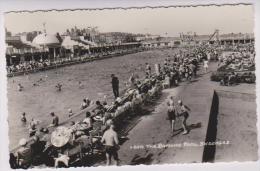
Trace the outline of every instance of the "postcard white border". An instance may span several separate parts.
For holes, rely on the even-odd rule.
[[[0,60],[1,58],[0,67],[0,170],[10,170],[8,158],[9,157],[8,146],[7,107],[7,94],[5,62],[5,48],[4,35],[5,31],[3,26],[4,24],[4,20],[3,13],[10,11],[17,11],[30,10],[28,11],[57,9],[58,10],[68,9],[97,8],[110,8],[121,7],[125,8],[132,7],[143,7],[148,6],[150,7],[163,6],[196,5],[219,4],[253,3],[255,8],[255,30],[256,54],[257,90],[257,110],[258,118],[260,110],[259,105],[259,76],[260,71],[259,67],[260,63],[260,37],[260,1],[256,0],[196,0],[192,1],[188,0],[183,1],[179,0],[140,0],[122,1],[124,0],[97,0],[93,1],[89,0],[81,1],[83,0],[55,0],[9,0],[4,1],[0,1]],[[85,169],[92,170],[118,170],[124,169],[125,171],[138,169],[146,171],[167,170],[180,170],[185,171],[189,170],[196,171],[210,170],[214,171],[221,170],[229,170],[234,169],[237,171],[248,170],[252,171],[256,170],[260,170],[260,160],[256,162],[245,162],[241,163],[237,162],[227,163],[218,163],[210,164],[206,163],[200,164],[176,164],[145,166],[132,166],[110,167],[73,168],[69,168],[70,171],[87,170]],[[258,120],[257,125],[258,130],[260,130],[260,122]],[[260,136],[258,132],[258,145],[260,141]],[[260,154],[260,148],[258,148],[258,154]],[[31,170],[40,170],[38,169],[28,169]],[[45,170],[54,170],[52,169],[44,169]]]

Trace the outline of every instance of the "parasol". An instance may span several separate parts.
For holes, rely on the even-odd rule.
[[[51,137],[51,144],[56,147],[61,147],[67,144],[69,141],[71,137],[71,132],[68,128],[61,126],[63,127],[59,127],[54,131],[52,132]]]

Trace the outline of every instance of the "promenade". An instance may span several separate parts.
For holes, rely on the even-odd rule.
[[[119,156],[121,161],[120,165],[129,164],[127,165],[146,164],[156,164],[179,163],[199,163],[203,161],[203,154],[205,146],[200,144],[205,142],[208,129],[209,120],[214,90],[221,90],[254,93],[254,85],[240,85],[233,87],[227,87],[219,86],[219,83],[210,81],[211,72],[217,69],[217,63],[210,63],[209,72],[205,74],[199,72],[199,76],[190,83],[186,82],[181,83],[178,87],[163,90],[162,96],[150,114],[144,116],[140,119],[138,124],[131,130],[127,136],[128,140],[122,145],[119,152]],[[169,121],[167,119],[167,107],[166,103],[170,96],[174,96],[176,103],[179,98],[191,109],[190,116],[187,121],[190,131],[188,135],[182,135],[181,124],[181,120],[177,118],[177,123],[175,124],[177,131],[173,134],[171,134]],[[222,127],[220,135],[230,135],[235,133],[234,130],[223,130]],[[232,155],[235,156],[238,147],[236,144],[235,148],[233,147]],[[226,152],[219,150],[217,154],[222,156]],[[234,124],[232,120],[229,120],[227,124]],[[222,148],[220,145],[217,150]],[[256,137],[252,139],[255,141]]]

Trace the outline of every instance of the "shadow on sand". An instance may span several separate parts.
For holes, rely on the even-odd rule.
[[[197,79],[192,80],[188,81],[189,84],[200,81]]]
[[[188,134],[191,130],[195,129],[203,127],[202,126],[201,122],[197,122],[199,123],[189,125],[188,128]],[[175,130],[172,136],[173,137],[178,135],[183,132],[183,128],[181,128],[176,130]]]
[[[138,156],[140,155],[135,155],[131,161],[130,160],[130,165],[138,165],[143,164],[148,165],[152,162],[153,158],[152,160],[153,155],[154,154],[150,153],[148,154],[144,157]]]

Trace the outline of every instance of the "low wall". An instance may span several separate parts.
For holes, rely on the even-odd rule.
[[[202,162],[217,162],[240,161],[248,161],[257,160],[257,139],[256,116],[256,95],[254,94],[236,92],[219,90],[216,90],[215,89],[211,106],[209,121],[207,130],[207,134],[205,139],[205,143],[211,142],[215,143],[213,145],[208,145],[204,146],[203,158]],[[217,142],[226,142],[221,145],[216,145]]]
[[[217,121],[219,105],[219,99],[217,94],[216,91],[214,91],[211,105],[210,113],[208,125],[207,132],[205,140],[205,143],[211,142],[215,142],[216,141],[217,131]],[[204,146],[203,156],[202,158],[202,162],[213,162],[214,160],[216,148],[213,144],[213,146]]]

